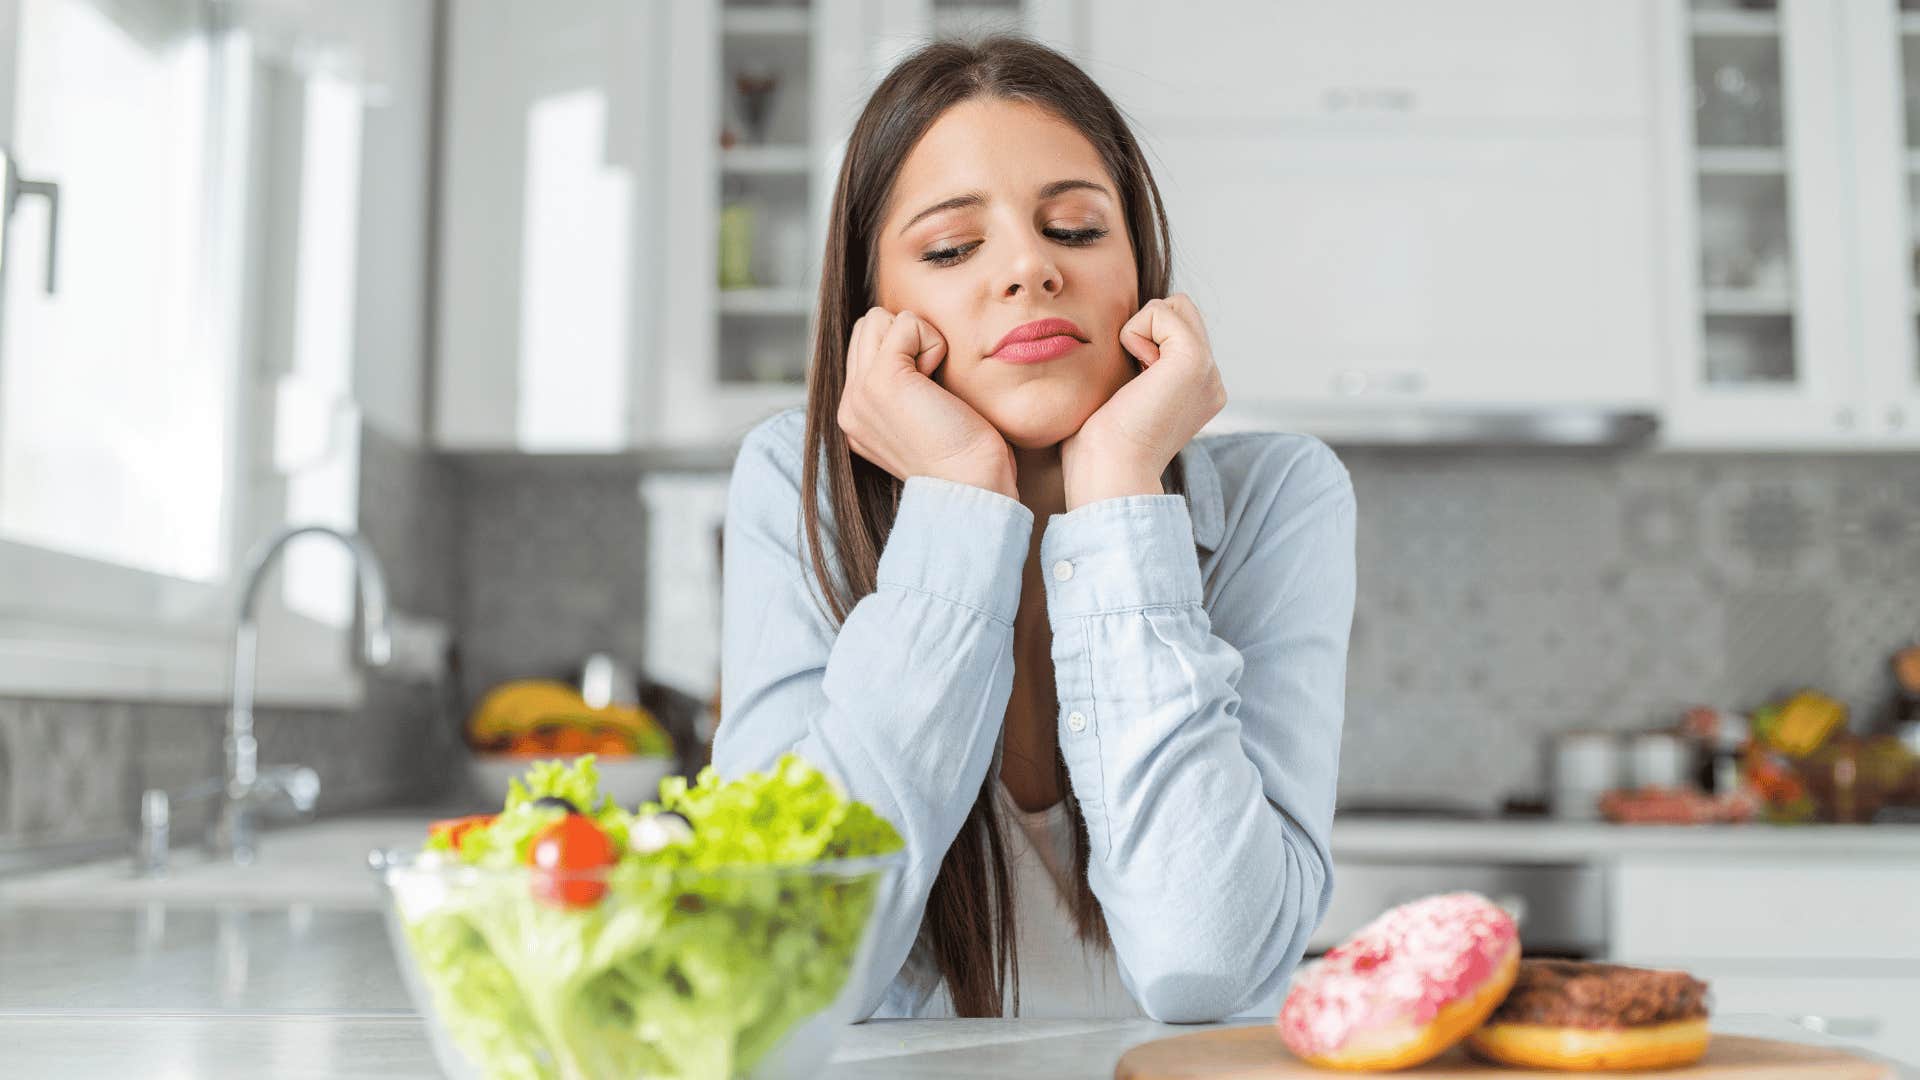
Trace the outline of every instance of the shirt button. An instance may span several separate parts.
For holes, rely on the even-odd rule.
[[[1072,733],[1079,733],[1084,731],[1087,725],[1087,721],[1084,715],[1077,711],[1073,711],[1067,719],[1067,726]]]
[[[1055,563],[1052,569],[1053,575],[1056,580],[1064,582],[1070,579],[1073,575],[1074,569],[1070,560],[1060,560]]]

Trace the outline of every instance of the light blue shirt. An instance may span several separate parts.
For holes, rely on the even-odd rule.
[[[1057,737],[1090,837],[1089,883],[1106,916],[1123,985],[1147,1016],[1165,1022],[1212,1022],[1279,996],[1332,898],[1331,832],[1356,581],[1354,495],[1347,469],[1324,443],[1306,434],[1232,433],[1197,437],[1181,451],[1189,493],[1110,497],[1049,518],[1039,547],[1058,698]],[[908,851],[899,882],[878,912],[861,1018],[922,1015],[936,987],[918,930],[940,864],[996,763],[1013,677],[1012,636],[1035,515],[1018,500],[974,486],[924,476],[909,477],[877,570],[877,585],[836,628],[826,616],[805,550],[799,510],[805,412],[796,406],[759,423],[744,439],[729,483],[723,552],[722,707],[713,761],[725,779],[766,768],[789,749],[809,760],[898,827]]]

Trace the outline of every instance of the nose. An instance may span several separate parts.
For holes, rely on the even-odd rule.
[[[1048,296],[1058,295],[1063,285],[1061,273],[1045,243],[1044,237],[1030,235],[1025,242],[1016,245],[1006,270],[1002,288],[1003,298],[1016,298],[1023,292]]]

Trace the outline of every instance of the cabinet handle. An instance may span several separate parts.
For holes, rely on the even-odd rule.
[[[16,160],[4,147],[0,147],[0,258],[4,258],[7,227],[20,197],[30,195],[44,198],[48,204],[48,235],[45,270],[44,289],[49,296],[56,292],[56,283],[60,189],[56,182],[26,179],[19,175]]]
[[[1841,1038],[1871,1038],[1879,1035],[1882,1025],[1881,1019],[1872,1017],[1829,1017],[1809,1014],[1790,1018],[1797,1025],[1814,1032]]]
[[[1417,370],[1394,370],[1370,372],[1360,369],[1349,368],[1338,371],[1333,377],[1332,386],[1336,393],[1346,396],[1355,396],[1369,394],[1391,394],[1414,395],[1424,391],[1425,374]]]
[[[1330,87],[1322,93],[1323,110],[1328,112],[1362,111],[1411,113],[1415,108],[1416,96],[1413,90],[1405,87],[1377,86],[1360,86],[1356,87]]]
[[[1897,430],[1903,427],[1904,421],[1904,412],[1899,406],[1891,406],[1887,412],[1887,424],[1892,429]]]
[[[1842,407],[1835,412],[1835,425],[1844,429],[1851,429],[1856,421],[1853,409],[1849,407]]]

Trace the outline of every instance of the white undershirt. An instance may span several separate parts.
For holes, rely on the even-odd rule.
[[[1003,818],[1017,827],[1006,829],[1008,868],[1012,879],[1020,983],[1020,1016],[1045,1018],[1138,1017],[1146,1015],[1124,990],[1113,952],[1082,943],[1075,934],[1069,901],[1073,870],[1071,824],[1064,799],[1041,811],[1023,811],[996,772],[994,787]],[[1004,1007],[1006,1016],[1013,1016],[1010,985]]]
[[[1001,817],[1010,826],[1003,828],[1013,899],[1020,980],[1020,1016],[1032,1018],[1101,1018],[1146,1016],[1122,985],[1113,951],[1084,944],[1076,937],[1066,891],[1073,863],[1071,831],[1064,800],[1042,811],[1022,811],[1001,779],[996,758],[993,785]],[[951,1017],[955,1015],[949,988],[939,979],[920,945],[908,963],[921,980],[934,984],[924,1006],[912,1013],[917,1017]],[[1003,993],[1003,1016],[1014,1017],[1011,982]]]

